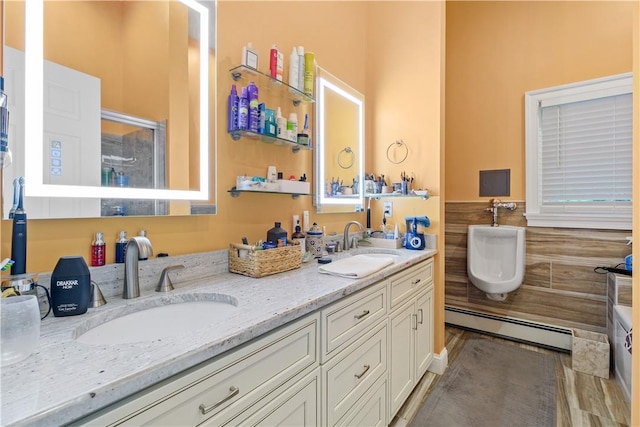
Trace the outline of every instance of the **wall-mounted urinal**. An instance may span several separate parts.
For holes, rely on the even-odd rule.
[[[472,225],[468,227],[467,252],[467,273],[470,280],[476,287],[485,292],[488,298],[495,301],[504,301],[509,293],[519,288],[523,281],[525,269],[525,227],[505,226],[494,227],[487,225]]]

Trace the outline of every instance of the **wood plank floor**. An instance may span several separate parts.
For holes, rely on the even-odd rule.
[[[484,335],[484,337],[551,355],[555,358],[556,366],[557,426],[561,427],[570,426],[628,426],[630,422],[630,407],[612,375],[608,380],[571,370],[571,354],[558,352],[495,337]],[[412,394],[389,426],[402,427],[408,425],[439,380],[441,376],[427,372]],[[448,326],[444,329],[449,365],[457,357],[467,340],[481,334]]]

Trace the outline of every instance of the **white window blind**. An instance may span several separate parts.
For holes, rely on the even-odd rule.
[[[619,76],[527,93],[527,207],[527,217],[528,225],[567,227],[631,229],[632,161],[632,110],[631,77],[627,74]]]

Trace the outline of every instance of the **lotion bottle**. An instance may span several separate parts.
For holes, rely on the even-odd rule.
[[[282,81],[283,67],[283,54],[280,52],[275,44],[273,44],[270,51],[270,77],[279,81]]]
[[[304,83],[304,94],[313,98],[314,92],[315,65],[315,56],[312,52],[308,52],[304,54],[305,58],[305,62]]]
[[[245,46],[243,47],[242,56],[242,65],[257,70],[258,68],[258,53],[254,50],[251,41]]]
[[[289,73],[289,86],[295,89],[299,90],[299,58],[296,47],[293,47],[293,50],[290,56]]]
[[[278,138],[283,139],[289,139],[286,137],[287,129],[287,121],[282,115],[281,109],[279,106],[277,110],[276,121],[276,134]]]
[[[305,65],[305,55],[303,46],[299,46],[297,49],[298,57],[298,81],[297,79],[298,84],[297,89],[301,92],[303,92],[304,87]]]

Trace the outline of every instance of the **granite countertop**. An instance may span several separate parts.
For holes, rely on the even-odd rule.
[[[119,296],[107,297],[107,305],[90,310],[85,315],[57,318],[50,316],[42,322],[40,343],[37,351],[26,360],[2,369],[1,382],[1,425],[61,425],[81,418],[193,366],[209,359],[381,280],[435,254],[436,250],[415,251],[399,249],[394,257],[395,263],[362,279],[352,279],[320,274],[316,261],[303,264],[301,268],[258,279],[227,273],[201,271],[199,278],[183,281],[174,280],[175,291],[161,294],[152,289],[142,289],[140,298],[124,300]],[[111,345],[90,345],[75,341],[77,336],[106,317],[118,317],[138,307],[154,307],[161,298],[166,302],[181,301],[194,295],[217,293],[228,295],[237,302],[237,309],[215,328],[195,328],[178,336],[141,342]],[[335,257],[344,257],[349,255],[336,253]]]

